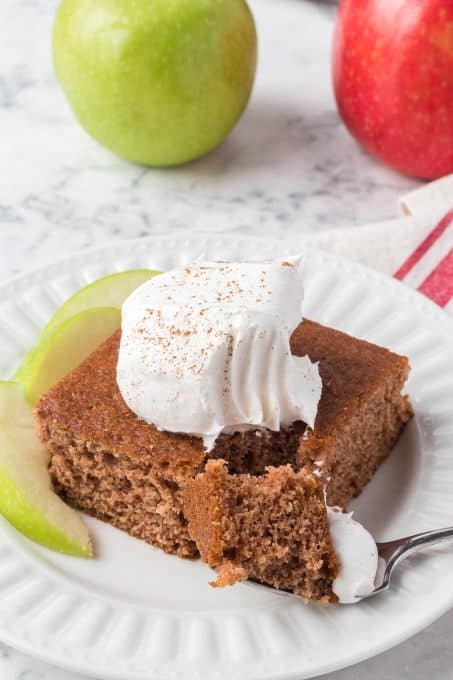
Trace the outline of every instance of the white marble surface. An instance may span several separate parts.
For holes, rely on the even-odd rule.
[[[117,239],[164,232],[229,230],[280,237],[395,217],[398,196],[417,184],[384,168],[359,149],[338,120],[329,84],[329,50],[334,10],[325,3],[300,0],[254,0],[252,4],[257,19],[260,41],[259,71],[253,98],[243,119],[225,144],[206,158],[182,168],[162,171],[129,165],[100,148],[75,123],[54,78],[50,59],[50,32],[56,0],[2,0],[0,14],[0,280],[76,249]],[[453,613],[449,613],[418,636],[381,656],[327,677],[342,680],[381,678],[392,680],[452,679],[453,658]],[[76,676],[35,661],[0,645],[0,680],[76,680]]]

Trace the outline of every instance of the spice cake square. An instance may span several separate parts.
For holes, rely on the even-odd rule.
[[[116,383],[116,368],[121,332],[116,332],[77,368],[58,383],[39,402],[36,409],[39,436],[50,454],[49,470],[56,490],[71,505],[113,525],[166,551],[185,557],[194,557],[199,553],[188,531],[182,503],[182,493],[189,482],[203,470],[209,457],[227,460],[231,473],[262,474],[269,465],[313,466],[327,485],[328,504],[345,506],[368,482],[395,442],[412,412],[408,398],[400,394],[409,371],[408,360],[389,351],[305,319],[293,334],[291,345],[294,354],[307,355],[318,363],[324,385],[313,432],[299,422],[279,432],[249,430],[219,437],[213,450],[207,454],[200,438],[160,431],[137,417],[125,404]]]

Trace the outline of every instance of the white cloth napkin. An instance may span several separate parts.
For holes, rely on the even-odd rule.
[[[453,316],[453,174],[428,184],[400,198],[400,205],[403,217],[362,227],[356,227],[307,235],[306,242],[310,245],[354,259],[383,272],[392,275],[426,295]]]

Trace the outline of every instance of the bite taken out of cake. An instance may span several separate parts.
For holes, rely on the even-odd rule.
[[[216,587],[228,586],[242,580],[249,579],[325,604],[338,602],[351,603],[371,593],[377,568],[377,547],[371,535],[349,515],[326,506],[324,485],[318,476],[304,468],[296,472],[291,466],[269,467],[264,475],[258,476],[229,474],[225,460],[209,460],[204,472],[198,475],[186,488],[183,494],[183,507],[188,523],[189,533],[196,543],[204,562],[217,570],[217,578],[210,584]]]

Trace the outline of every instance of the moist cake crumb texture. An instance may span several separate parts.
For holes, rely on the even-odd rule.
[[[325,603],[338,601],[332,590],[332,584],[338,572],[338,561],[332,546],[322,483],[312,474],[303,469],[296,473],[289,465],[269,469],[261,476],[228,474],[225,460],[209,460],[204,473],[198,475],[186,488],[183,494],[184,509],[189,525],[189,533],[195,541],[203,559],[208,565],[217,569],[218,575],[212,586],[225,586],[249,578],[295,593],[305,598]]]

